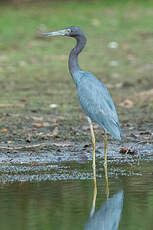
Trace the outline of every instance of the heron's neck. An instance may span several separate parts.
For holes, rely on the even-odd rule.
[[[78,56],[81,51],[82,51],[85,46],[86,42],[86,37],[83,35],[76,37],[77,44],[76,45],[71,51],[69,57],[68,66],[69,64],[69,71],[71,75],[75,82],[75,83],[79,80],[77,74],[79,72],[80,68],[78,62]]]

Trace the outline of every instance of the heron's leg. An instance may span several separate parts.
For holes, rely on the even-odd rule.
[[[104,146],[105,151],[104,156],[104,166],[108,165],[107,164],[107,134],[105,130],[104,135],[104,144],[105,148]]]
[[[108,178],[107,163],[107,134],[105,130],[104,135],[104,139],[105,153],[104,166],[105,172],[105,176],[106,190],[106,195],[108,199],[109,196],[109,189]]]
[[[91,119],[88,117],[87,117],[90,127],[91,134],[92,138],[93,152],[93,169],[94,181],[95,187],[96,185],[96,171],[95,156],[95,137],[92,123]]]

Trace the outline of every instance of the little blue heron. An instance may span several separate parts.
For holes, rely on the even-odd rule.
[[[92,138],[93,150],[93,164],[94,178],[96,178],[95,161],[95,137],[93,128],[92,121],[96,122],[98,125],[104,129],[104,133],[105,153],[104,165],[107,166],[107,133],[108,133],[118,140],[122,140],[121,139],[120,125],[115,107],[111,97],[107,89],[100,80],[97,79],[92,73],[81,70],[78,64],[78,56],[85,46],[86,42],[86,38],[82,30],[74,25],[70,27],[59,31],[47,33],[43,33],[42,36],[48,37],[52,36],[56,36],[58,35],[71,37],[76,39],[77,43],[75,47],[71,51],[69,57],[68,65],[69,67],[69,71],[76,85],[78,96],[79,102],[87,117],[90,127],[91,134]]]

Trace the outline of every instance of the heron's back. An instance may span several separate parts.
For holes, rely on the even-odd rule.
[[[109,93],[107,89],[102,83],[102,82],[97,79],[94,75],[88,72],[79,71],[79,82],[77,82],[78,94],[79,101],[81,106],[85,112],[88,117],[89,117],[99,125],[102,127],[110,134],[115,138],[120,140],[121,138],[120,130],[120,126],[115,106]]]

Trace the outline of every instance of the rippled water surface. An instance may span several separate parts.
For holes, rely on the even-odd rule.
[[[61,167],[57,166],[58,170],[55,178],[55,173],[51,173],[49,179],[41,182],[27,182],[23,180],[19,182],[7,183],[1,183],[0,194],[0,229],[7,230],[11,229],[46,230],[56,229],[60,230],[101,229],[105,229],[110,230],[111,225],[115,226],[111,229],[128,230],[153,230],[153,158],[149,157],[148,159],[122,164],[110,162],[108,169],[110,197],[107,201],[105,189],[105,179],[102,161],[97,162],[97,189],[98,189],[96,202],[95,213],[90,219],[90,215],[94,193],[94,187],[92,177],[91,162],[83,164],[71,162],[61,164]],[[69,171],[71,176],[64,176],[69,174]]]

